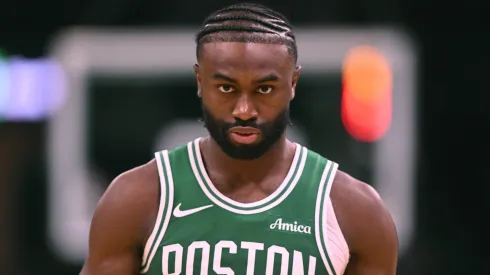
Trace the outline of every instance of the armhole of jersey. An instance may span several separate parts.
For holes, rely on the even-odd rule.
[[[328,210],[328,205],[330,198],[330,193],[333,181],[338,168],[338,164],[328,160],[327,161],[321,177],[318,190],[316,202],[315,215],[315,237],[319,252],[325,267],[329,274],[333,275],[337,275],[336,270],[329,256],[328,244],[327,225],[327,215],[326,211]]]
[[[144,247],[141,268],[141,274],[148,272],[152,261],[164,236],[170,220],[173,206],[174,190],[172,173],[169,160],[168,151],[167,150],[155,153],[155,159],[157,164],[159,176],[160,193],[159,206],[157,216],[153,230]]]
[[[326,205],[323,213],[327,213],[327,224],[326,228],[327,233],[326,244],[325,244],[330,254],[330,258],[337,273],[338,274],[343,274],[349,262],[350,258],[350,251],[347,242],[345,238],[338,222],[333,204],[329,198]]]

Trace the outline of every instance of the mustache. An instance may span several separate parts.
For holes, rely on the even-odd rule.
[[[244,120],[237,118],[236,117],[235,122],[231,123],[227,123],[227,125],[225,125],[229,128],[238,127],[245,127],[260,128],[259,124],[257,123],[256,119],[252,119]]]

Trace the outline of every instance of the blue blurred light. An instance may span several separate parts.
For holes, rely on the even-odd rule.
[[[64,77],[61,69],[54,60],[46,59],[28,59],[15,57],[0,63],[0,114],[6,121],[33,121],[45,119],[58,109],[62,103],[65,94]]]

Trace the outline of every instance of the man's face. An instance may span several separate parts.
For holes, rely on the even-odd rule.
[[[199,95],[202,100],[203,118],[210,135],[219,145],[224,152],[232,158],[250,160],[258,158],[270,149],[283,135],[289,122],[289,103],[294,98],[296,85],[299,75],[299,69],[296,69],[293,59],[288,52],[286,46],[271,44],[228,42],[217,42],[202,45],[199,61],[199,65],[195,67]]]

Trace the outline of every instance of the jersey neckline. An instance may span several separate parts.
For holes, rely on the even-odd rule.
[[[272,194],[259,201],[251,203],[242,203],[232,200],[221,193],[214,185],[211,181],[205,168],[200,149],[200,137],[195,140],[188,143],[187,148],[191,166],[195,177],[204,194],[216,205],[224,209],[234,213],[247,215],[260,213],[271,209],[281,203],[291,193],[301,177],[303,172],[306,160],[307,152],[306,148],[296,143],[295,155],[288,172],[282,183],[279,186]]]

